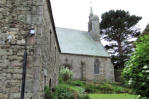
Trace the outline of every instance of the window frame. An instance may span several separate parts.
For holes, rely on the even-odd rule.
[[[99,59],[95,59],[94,64],[94,73],[95,75],[99,75],[100,73],[100,63]]]

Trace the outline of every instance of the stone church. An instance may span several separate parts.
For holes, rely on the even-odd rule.
[[[88,30],[89,31],[83,31],[65,28],[56,28],[57,36],[58,36],[58,40],[60,47],[61,52],[60,57],[60,62],[61,66],[64,66],[69,68],[72,69],[73,73],[73,79],[87,80],[110,81],[114,81],[114,71],[109,54],[107,52],[104,48],[100,40],[99,20],[98,16],[93,14],[92,7],[90,13],[89,17]]]
[[[110,57],[105,50],[100,41],[99,36],[100,38],[98,27],[99,27],[98,18],[97,16],[93,15],[92,11],[91,11],[89,23],[89,32],[76,30],[60,28],[55,28],[55,26],[52,12],[50,0],[1,0],[0,3],[0,99],[44,99],[44,87],[47,86],[51,88],[55,87],[58,82],[58,72],[60,64],[72,68],[74,75],[74,79],[93,80],[107,80],[114,81],[113,67],[110,60]]]
[[[60,49],[58,45],[58,39],[57,41],[56,31],[53,18],[50,0],[0,0],[0,99],[44,99],[44,87],[47,86],[51,88],[56,86],[57,82],[59,66],[59,55]]]

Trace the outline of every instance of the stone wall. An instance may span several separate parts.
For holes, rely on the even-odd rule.
[[[74,55],[64,54],[60,54],[61,66],[64,64],[69,64],[71,69],[72,69],[73,73],[73,77],[74,79],[91,80],[96,81],[94,80],[103,81],[114,81],[114,71],[113,66],[111,62],[111,59],[107,57],[102,57],[88,56]],[[100,61],[99,74],[95,74],[94,71],[94,63],[97,58]]]
[[[26,86],[25,91],[25,99],[43,99],[44,95],[43,94],[44,86],[48,86],[53,87],[57,84],[58,68],[59,64],[58,53],[59,53],[58,46],[56,40],[56,34],[54,28],[54,24],[51,22],[53,21],[51,16],[50,2],[45,0],[1,0],[0,3],[0,87],[0,99],[20,99],[21,86],[22,80],[22,73],[23,63],[24,59],[25,43],[27,44],[27,50],[28,54],[27,61]],[[25,40],[26,35],[31,31],[29,30],[33,27],[34,29],[36,34],[32,36],[28,36],[27,39],[27,43]],[[7,39],[10,35],[12,39],[10,41]]]

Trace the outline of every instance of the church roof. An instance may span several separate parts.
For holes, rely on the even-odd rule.
[[[60,28],[56,28],[56,30],[58,38],[59,46],[60,44],[61,53],[73,54],[82,55],[98,56],[106,57],[110,57],[109,55],[104,48],[102,44],[98,41],[94,41],[89,33],[90,32],[77,30],[72,29]]]

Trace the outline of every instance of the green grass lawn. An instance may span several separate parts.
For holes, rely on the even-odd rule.
[[[136,98],[137,96],[136,95],[122,94],[90,94],[88,95],[92,98],[90,99],[138,99]]]

